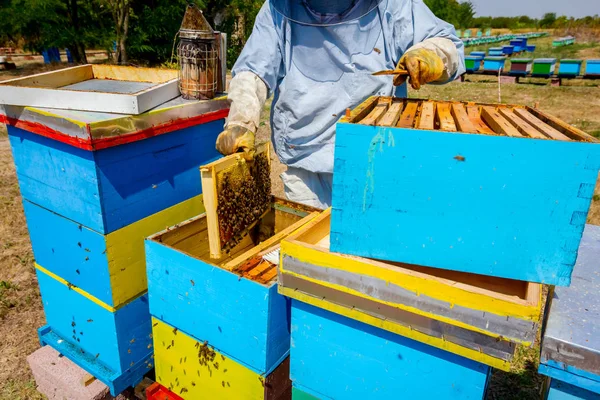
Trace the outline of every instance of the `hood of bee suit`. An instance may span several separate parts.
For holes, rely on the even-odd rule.
[[[285,17],[299,24],[315,26],[327,26],[336,25],[359,19],[374,10],[382,0],[269,0],[274,9]]]

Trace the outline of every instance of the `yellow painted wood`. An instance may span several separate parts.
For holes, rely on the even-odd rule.
[[[333,303],[323,299],[318,298],[308,295],[296,290],[279,286],[278,290],[280,294],[329,311],[397,334],[432,346],[479,362],[504,371],[510,371],[510,362],[495,358],[475,350],[469,349],[447,341],[440,338],[433,337],[392,322],[366,314],[360,311]]]
[[[0,85],[26,87],[49,88],[57,88],[77,83],[86,80],[93,79],[93,67],[90,63],[86,65],[76,66],[54,71],[45,72],[21,78],[15,78],[1,82]]]
[[[479,293],[470,292],[462,288],[446,284],[438,280],[425,278],[402,272],[393,268],[383,268],[358,257],[353,257],[312,248],[296,241],[284,240],[281,245],[281,254],[290,256],[299,260],[325,269],[329,268],[341,270],[360,275],[370,276],[404,288],[417,294],[421,294],[450,303],[452,305],[459,305],[503,316],[510,316],[533,321],[538,321],[540,315],[541,295],[540,290],[538,305],[524,303],[520,304],[496,298]],[[372,298],[365,294],[354,291],[344,286],[340,286],[320,281],[314,281],[316,283],[358,296],[383,303],[412,312],[437,319],[459,326],[463,326],[473,330],[472,326],[463,325],[458,321],[447,319],[410,307],[395,303],[384,302]],[[280,265],[280,270],[310,281],[308,277],[297,275],[285,270],[285,265]],[[489,332],[483,332],[489,335]]]
[[[162,83],[178,78],[178,71],[170,69],[147,68],[124,66],[118,66],[106,64],[92,64],[93,78],[98,79],[105,79],[140,82]]]
[[[265,390],[263,384],[265,378],[232,359],[216,351],[206,344],[198,341],[194,338],[155,318],[152,318],[156,376],[158,382],[186,400],[197,399],[209,399],[213,400],[224,399],[264,399]]]
[[[138,296],[142,292],[147,290],[146,266],[144,244],[144,239],[149,236],[200,214],[204,212],[204,207],[201,194],[192,198],[161,211],[111,233],[106,236],[106,249],[113,292],[113,301],[116,306],[126,303],[131,299]]]
[[[112,307],[95,297],[83,290],[71,284],[59,276],[53,273],[39,265],[40,264],[35,263],[35,268],[39,271],[49,276],[64,285],[68,287],[89,300],[90,300],[110,312],[116,312],[118,308]]]

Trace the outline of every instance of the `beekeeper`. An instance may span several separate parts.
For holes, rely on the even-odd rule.
[[[243,150],[250,158],[254,152],[255,134],[259,126],[260,113],[267,98],[274,95],[271,111],[272,140],[276,154],[288,168],[281,176],[288,199],[324,209],[331,204],[335,133],[335,124],[344,114],[346,108],[353,108],[372,95],[407,97],[405,77],[371,76],[373,72],[397,67],[409,71],[409,83],[415,90],[425,83],[443,83],[453,80],[464,72],[464,54],[462,41],[458,39],[452,26],[436,17],[421,0],[267,0],[258,13],[252,33],[233,69],[229,92],[231,107],[224,131],[218,136],[216,147],[225,156]]]

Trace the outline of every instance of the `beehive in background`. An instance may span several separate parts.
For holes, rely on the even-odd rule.
[[[336,252],[439,268],[556,285],[568,285],[600,166],[600,146],[595,138],[537,109],[519,106],[379,98],[372,97],[337,124],[331,226],[331,250]]]
[[[151,331],[144,252],[144,237],[198,214],[203,210],[198,166],[219,157],[213,146],[229,109],[225,99],[202,102],[184,102],[179,97],[141,115],[127,115],[26,107],[4,106],[0,111],[0,121],[8,123],[8,130],[34,254],[47,325],[39,330],[41,342],[53,347],[108,386],[114,395],[135,384],[153,367]]]

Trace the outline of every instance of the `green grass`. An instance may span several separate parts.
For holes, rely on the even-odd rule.
[[[22,381],[10,380],[0,387],[0,400],[43,400],[47,398],[37,391],[35,381],[32,379],[28,381]]]

